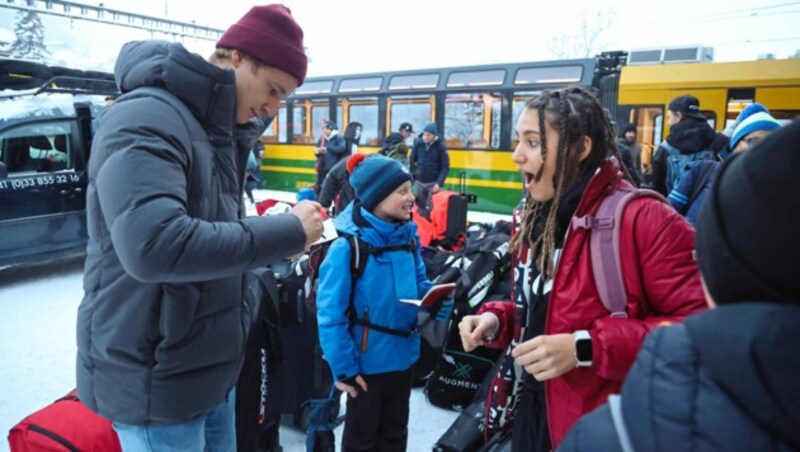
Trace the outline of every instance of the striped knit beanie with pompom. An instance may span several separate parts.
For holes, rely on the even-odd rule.
[[[368,211],[372,211],[379,203],[405,182],[412,180],[411,174],[404,166],[397,161],[380,155],[371,155],[368,159],[366,154],[356,154],[347,159],[347,169],[350,174],[349,182],[354,189],[357,197]]]

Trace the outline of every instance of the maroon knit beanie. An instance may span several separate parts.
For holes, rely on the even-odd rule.
[[[229,27],[215,46],[239,50],[249,55],[263,64],[282,70],[296,78],[298,82],[298,86],[303,84],[307,69],[307,59],[303,45],[303,31],[291,15],[291,11],[283,5],[279,4],[262,6],[255,6],[236,23]]]

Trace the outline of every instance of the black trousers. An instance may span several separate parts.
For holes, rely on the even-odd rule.
[[[546,412],[545,395],[543,391],[534,390],[526,384],[522,389],[522,393],[515,414],[512,436],[512,452],[548,452],[552,450]]]
[[[342,445],[344,451],[372,451],[389,452],[406,450],[408,434],[409,402],[411,387],[411,369],[404,371],[362,376],[367,384],[368,392],[360,391],[356,399],[348,396],[344,431]]]

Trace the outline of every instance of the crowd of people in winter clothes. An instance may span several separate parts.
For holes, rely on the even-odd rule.
[[[458,327],[465,351],[484,346],[505,349],[488,403],[486,424],[489,432],[512,428],[512,450],[792,450],[800,448],[799,342],[800,283],[794,263],[798,249],[798,182],[800,123],[781,128],[761,104],[744,109],[727,144],[702,118],[696,98],[682,95],[669,105],[670,134],[653,156],[652,186],[672,203],[646,195],[631,201],[619,218],[619,252],[626,301],[622,312],[612,316],[600,298],[590,244],[600,206],[615,192],[632,192],[642,175],[635,128],[623,128],[620,139],[596,95],[581,87],[542,91],[528,100],[515,126],[519,143],[511,157],[523,176],[526,198],[511,246],[515,257],[513,300],[485,304],[478,314],[464,317]],[[243,273],[302,253],[322,236],[322,205],[312,201],[299,202],[289,213],[265,217],[243,217],[241,206],[249,153],[281,101],[305,80],[307,65],[302,30],[284,5],[255,6],[223,34],[208,61],[174,43],[148,41],[125,44],[114,71],[122,94],[105,116],[92,144],[87,205],[89,240],[84,280],[85,295],[78,312],[77,384],[81,402],[112,423],[124,450],[236,450],[234,411],[235,387],[253,311],[243,292]],[[414,222],[409,221],[414,202],[424,216],[430,209],[430,195],[443,188],[450,162],[435,123],[427,124],[410,152],[408,168],[392,156],[344,156],[336,124],[328,123],[316,149],[329,180],[350,187],[335,223],[342,236],[333,242],[322,265],[317,303],[320,341],[338,388],[348,393],[344,450],[405,450],[408,436],[410,369],[419,356],[419,334],[415,328],[420,308],[398,299],[419,299],[429,288]],[[363,272],[347,274],[355,252],[366,256]],[[445,299],[436,319],[447,322],[453,302]],[[401,142],[413,133],[410,123],[398,130]],[[322,188],[323,206],[333,201]]]
[[[398,132],[393,132],[384,139],[383,146],[377,154],[395,160],[408,169],[412,178],[418,214],[429,219],[432,207],[432,196],[443,188],[450,169],[449,155],[446,147],[439,135],[437,125],[431,122],[424,125],[422,134],[413,143],[410,154],[407,142],[414,132],[412,124],[405,122],[400,125]],[[336,213],[343,210],[355,196],[353,188],[349,183],[346,161],[350,154],[341,154],[336,161],[318,163],[317,174],[317,184],[320,204]],[[322,149],[318,147],[315,153]]]
[[[795,304],[800,294],[789,259],[798,249],[789,229],[797,216],[791,200],[786,205],[779,195],[797,184],[790,168],[797,168],[799,123],[764,139],[781,125],[759,103],[742,111],[730,141],[733,156],[714,164],[713,176],[703,182],[703,199],[694,199],[700,213],[697,234],[675,209],[653,197],[634,201],[623,212],[619,250],[628,303],[626,318],[612,317],[600,301],[593,273],[588,231],[574,226],[570,219],[596,214],[601,200],[616,188],[631,183],[613,159],[612,129],[597,100],[580,88],[544,92],[529,101],[516,126],[520,142],[512,157],[524,175],[528,195],[521,227],[511,244],[518,253],[515,300],[503,303],[487,303],[476,316],[466,317],[459,326],[466,350],[479,346],[507,348],[505,380],[512,390],[492,386],[490,393],[504,396],[487,408],[487,428],[513,421],[513,450],[690,450],[790,450],[800,446],[797,433],[800,396],[789,382],[798,360],[788,350],[799,342],[790,324],[800,313]],[[717,137],[700,114],[686,114],[685,106],[697,108],[697,100],[687,95],[671,106],[671,124],[678,125],[665,141],[674,147],[690,143],[686,154],[704,151]],[[666,166],[672,156],[662,147],[655,158]],[[689,178],[692,160],[675,179]],[[755,142],[762,142],[751,152],[738,156]],[[706,306],[721,308],[705,313]]]
[[[705,362],[717,353],[745,354],[752,346],[794,362],[787,353],[792,339],[785,330],[768,339],[760,339],[772,316],[795,315],[791,294],[780,299],[747,285],[791,284],[791,280],[771,279],[770,254],[740,255],[741,262],[731,261],[749,241],[748,232],[759,220],[727,195],[735,193],[759,211],[757,199],[777,187],[790,183],[791,179],[772,181],[762,167],[749,178],[747,168],[734,171],[727,185],[748,187],[754,183],[765,190],[712,190],[725,164],[709,159],[713,175],[703,182],[702,196],[693,200],[697,210],[712,201],[721,211],[708,216],[705,246],[695,242],[695,229],[665,201],[646,196],[631,203],[621,218],[620,252],[627,302],[625,318],[611,316],[599,298],[590,251],[591,230],[574,227],[573,219],[595,215],[604,198],[616,189],[630,190],[637,181],[639,153],[629,127],[621,135],[627,148],[614,146],[614,128],[594,95],[580,87],[545,92],[529,100],[516,126],[520,143],[512,156],[524,177],[527,196],[520,229],[510,243],[516,256],[514,301],[486,303],[477,315],[464,317],[459,327],[466,352],[480,346],[507,349],[489,393],[486,427],[489,432],[512,428],[512,450],[549,450],[556,446],[566,450],[648,450],[674,446],[689,449],[730,450],[794,447],[791,429],[798,420],[783,397],[737,399],[754,386],[768,396],[773,380],[790,366],[784,362],[740,359],[733,367],[720,358]],[[347,450],[404,450],[405,438],[394,428],[408,421],[408,370],[418,355],[418,343],[406,349],[409,340],[371,329],[346,317],[350,278],[334,280],[335,270],[349,261],[349,246],[343,241],[329,263],[326,259],[320,325],[322,343],[337,379],[350,394],[344,441]],[[753,104],[742,111],[731,136],[729,154],[737,155],[781,126],[760,104]],[[378,232],[366,187],[355,186],[355,200],[337,220],[341,228],[360,234],[359,223]],[[374,282],[359,281],[357,317],[377,311],[380,321],[401,324],[404,317],[394,312],[392,321],[382,316],[400,294],[392,294],[381,304],[369,289],[387,283],[385,275]],[[794,150],[791,136],[765,150],[759,162],[788,161]],[[705,159],[689,160],[677,175],[670,202],[692,172]],[[693,417],[706,400],[730,410],[730,418],[710,409],[714,421]],[[709,375],[724,376],[730,369],[755,378],[764,371],[770,380],[762,382],[728,377],[701,385]],[[423,293],[429,283],[419,267],[415,273],[409,266],[407,287]],[[731,291],[726,262],[731,273],[754,271],[753,280],[737,279],[741,286]],[[406,209],[411,209],[409,175],[386,187],[402,182]],[[408,239],[406,227],[400,237],[372,243],[376,246],[398,245]],[[709,306],[736,302],[728,297],[737,294],[736,309],[705,312]],[[674,125],[685,119],[698,124],[701,116],[674,111]],[[677,427],[658,418],[661,409],[683,422]],[[372,167],[393,167],[386,158],[366,158]],[[782,230],[789,225],[773,215],[768,229]],[[674,109],[697,106],[696,99],[683,97]],[[350,180],[363,184],[365,170],[351,170]],[[766,415],[749,414],[759,401],[769,409]],[[369,379],[376,381],[376,393],[365,397]],[[770,425],[786,412],[785,429]],[[678,127],[675,136],[685,138],[690,127]],[[389,385],[403,403],[383,393]],[[729,428],[739,428],[740,434],[723,438]],[[669,165],[668,149],[656,158]],[[720,140],[712,130],[704,144]],[[409,351],[389,356],[383,348],[389,349]],[[642,426],[648,416],[654,416],[648,430]],[[742,215],[751,219],[746,225],[736,220]],[[376,397],[385,401],[381,408],[373,405]],[[377,371],[376,359],[389,367]],[[788,275],[786,263],[774,264]],[[378,341],[370,358],[370,340]],[[405,327],[414,323],[409,311]],[[740,324],[764,316],[750,326]],[[655,382],[667,388],[650,389]],[[371,174],[369,181],[385,180]],[[398,275],[387,268],[381,274]],[[726,328],[728,319],[738,328]]]

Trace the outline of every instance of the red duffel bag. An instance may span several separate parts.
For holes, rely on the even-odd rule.
[[[44,408],[26,417],[10,430],[8,437],[11,452],[56,451],[60,450],[90,452],[116,452],[122,450],[116,433],[112,427],[111,422],[97,415],[79,401],[76,389]]]

